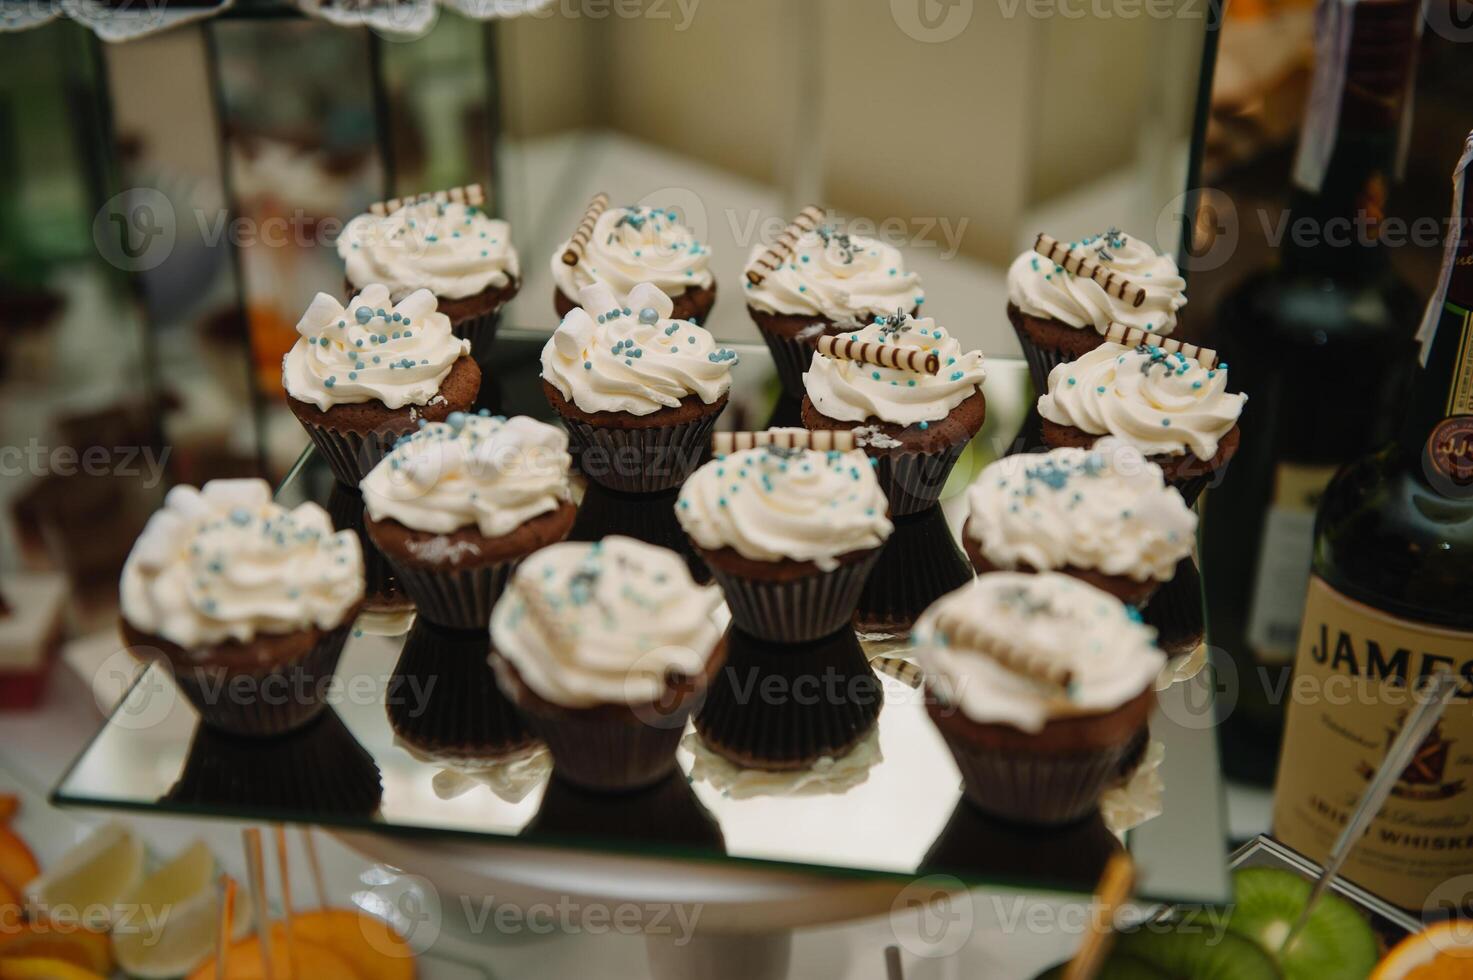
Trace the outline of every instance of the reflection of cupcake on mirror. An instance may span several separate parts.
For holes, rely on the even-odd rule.
[[[655,783],[675,768],[675,753],[686,721],[699,704],[726,655],[726,644],[714,618],[721,601],[720,589],[695,585],[679,555],[629,538],[615,537],[591,544],[565,542],[540,550],[519,566],[492,616],[493,662],[499,686],[548,745],[559,777],[588,789],[627,790]]]
[[[664,848],[688,848],[725,853],[725,840],[718,821],[700,802],[686,778],[677,770],[649,787],[618,794],[590,792],[555,776],[548,783],[538,810],[521,834],[525,837],[539,837],[607,846],[653,845]]]
[[[1003,570],[1030,572],[1057,571],[1073,576],[1140,607],[1174,574],[1179,561],[1191,554],[1198,519],[1175,488],[1166,484],[1160,467],[1144,458],[1138,449],[1112,436],[1098,440],[1091,449],[1059,448],[1045,453],[1007,456],[987,466],[968,490],[968,517],[963,529],[963,545],[979,573]]]
[[[917,868],[919,875],[942,874],[989,881],[1026,880],[1032,885],[1091,892],[1110,858],[1124,849],[1099,812],[1091,813],[1083,819],[1057,827],[1030,826],[991,817],[963,798]]]
[[[717,344],[709,332],[687,321],[672,318],[672,301],[652,283],[634,285],[626,299],[619,299],[606,284],[587,286],[580,295],[583,306],[569,312],[542,350],[541,363],[544,394],[569,431],[574,454],[587,478],[617,491],[647,493],[678,486],[702,459],[709,434],[728,399],[737,353]]]
[[[516,563],[529,554],[568,535],[577,509],[570,500],[568,438],[560,429],[522,415],[510,419],[453,412],[444,423],[428,423],[401,441],[362,481],[369,537],[391,565],[422,616],[442,626],[481,631],[488,625],[491,611]]]
[[[1058,364],[1074,360],[1098,346],[1112,324],[1121,324],[1165,337],[1177,329],[1179,309],[1186,304],[1185,283],[1172,257],[1159,254],[1144,241],[1113,229],[1077,241],[1061,243],[1042,235],[1036,248],[1023,253],[1011,264],[1007,278],[1009,297],[1007,311],[1029,364],[1035,390],[1043,392],[1050,372]]]
[[[483,768],[496,760],[531,748],[538,742],[497,686],[488,658],[491,644],[485,631],[445,630],[421,618],[411,630],[386,688],[385,705],[391,727],[399,741],[423,756],[456,768]]]
[[[1134,348],[1107,341],[1074,362],[1058,365],[1049,376],[1047,391],[1037,399],[1045,439],[1050,447],[1091,447],[1103,436],[1112,435],[1138,449],[1161,468],[1167,481],[1179,490],[1188,505],[1194,504],[1201,491],[1224,472],[1239,444],[1238,420],[1248,395],[1227,392],[1227,364],[1218,363],[1209,350],[1196,355],[1143,344]]]
[[[802,376],[812,361],[817,336],[838,334],[900,310],[916,313],[925,300],[918,275],[907,270],[901,251],[877,239],[844,233],[839,227],[826,221],[822,208],[806,207],[771,246],[756,244],[745,269],[744,293],[750,315],[770,350],[785,392],[799,398],[803,393]]]
[[[515,296],[520,286],[519,262],[508,223],[487,215],[479,184],[446,192],[379,204],[348,222],[337,242],[338,255],[345,261],[348,293],[358,293],[375,283],[386,285],[394,302],[401,301],[418,289],[429,289],[437,301],[439,312],[448,317],[455,337],[471,341],[474,356],[483,359],[494,337],[501,307]]]
[[[305,815],[368,817],[378,810],[382,797],[381,773],[372,756],[357,742],[335,712],[328,708],[308,726],[271,740],[243,740],[202,727],[196,731],[178,781],[163,798],[163,802],[194,807],[244,807],[263,814],[278,813],[295,820]]]
[[[274,502],[265,480],[214,480],[201,489],[176,485],[145,527],[123,568],[120,600],[123,636],[136,655],[162,657],[205,724],[236,734],[275,735],[300,727],[317,715],[364,594],[363,563],[358,538],[350,531],[335,531],[326,510],[307,502],[290,511]]]
[[[558,316],[565,317],[581,302],[582,290],[591,285],[607,285],[619,306],[638,311],[643,304],[629,295],[640,283],[649,283],[671,298],[673,312],[667,311],[665,317],[705,324],[716,297],[716,283],[710,268],[710,251],[673,210],[638,206],[610,208],[607,195],[600,193],[594,197],[571,238],[558,246],[551,258],[551,269],[556,288],[554,300]]]
[[[806,394],[802,406],[803,425],[812,430],[852,430],[867,454],[878,460],[876,474],[889,499],[892,515],[901,516],[925,509],[938,501],[949,473],[970,440],[982,427],[986,410],[981,388],[985,375],[981,351],[963,351],[959,342],[931,319],[915,319],[902,313],[893,313],[863,328],[820,340],[820,351],[803,377]]]
[[[883,684],[871,668],[853,630],[842,630],[816,641],[801,644],[765,642],[734,628],[728,636],[727,664],[714,681],[694,724],[707,748],[732,763],[745,768],[787,772],[806,769],[845,756],[875,727],[884,699]]]
[[[893,527],[886,515],[887,502],[874,476],[870,460],[861,452],[819,451],[799,445],[770,445],[720,454],[692,474],[681,490],[675,513],[724,591],[736,625],[756,637],[782,643],[815,640],[848,626],[863,583]],[[769,434],[789,443],[809,443],[810,433],[788,430]]]
[[[1136,750],[1154,700],[1154,680],[1166,660],[1153,643],[1153,631],[1139,623],[1118,599],[1073,577],[1051,572],[1033,574],[992,572],[940,600],[918,621],[913,634],[917,659],[925,675],[928,712],[945,739],[962,773],[967,799],[990,815],[1027,823],[1061,824],[1087,816]]]
[[[724,798],[751,799],[761,797],[794,797],[828,795],[841,795],[866,782],[873,767],[883,761],[878,726],[870,728],[853,746],[839,756],[824,755],[803,769],[758,769],[734,763],[712,749],[698,733],[687,734],[681,746],[692,755],[690,778],[692,783],[706,783]]]
[[[860,594],[854,618],[855,628],[865,634],[899,637],[908,634],[918,616],[937,599],[971,581],[973,577],[972,567],[958,546],[941,507],[934,506],[921,512],[896,519],[894,532],[886,543]]]
[[[346,308],[328,294],[319,293],[297,324],[298,339],[283,361],[282,376],[289,406],[341,482],[354,486],[392,447],[398,438],[415,430],[421,420],[442,421],[452,412],[469,410],[476,398],[482,373],[469,353],[469,342],[453,337],[449,318],[437,311],[434,296],[427,290],[415,291],[395,305],[385,286],[374,283],[348,301]]]
[[[359,540],[364,562],[365,585],[364,612],[392,614],[411,613],[415,607],[394,576],[392,568],[369,538],[364,525],[364,501],[359,491],[334,480],[329,496],[327,507],[334,527],[340,530],[352,531]]]
[[[586,484],[568,540],[591,542],[618,535],[629,537],[676,552],[684,558],[694,580],[701,584],[710,583],[712,574],[680,525],[676,512],[679,489],[674,489],[648,494],[625,494],[591,482]]]
[[[1201,576],[1194,557],[1189,555],[1178,562],[1171,579],[1162,585],[1142,611],[1144,622],[1157,630],[1157,645],[1171,657],[1189,654],[1200,646],[1205,636],[1205,612]]]

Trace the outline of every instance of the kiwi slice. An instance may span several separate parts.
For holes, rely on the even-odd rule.
[[[1173,927],[1151,926],[1118,935],[1113,948],[1095,980],[1283,980],[1283,975],[1274,962],[1256,943],[1231,933],[1183,922]],[[1066,963],[1046,972],[1039,980],[1057,980],[1063,976]]]
[[[1246,868],[1234,872],[1235,902],[1229,913],[1227,927],[1230,932],[1254,941],[1278,961],[1287,980],[1365,980],[1379,958],[1376,938],[1367,920],[1353,905],[1329,891],[1322,897],[1305,926],[1288,949],[1281,951],[1282,944],[1308,901],[1313,885],[1292,871],[1270,868]]]

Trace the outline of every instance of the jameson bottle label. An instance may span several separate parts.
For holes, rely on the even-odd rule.
[[[1432,891],[1452,877],[1473,873],[1473,659],[1473,632],[1444,630],[1391,616],[1347,597],[1316,576],[1311,578],[1297,656],[1274,807],[1274,834],[1280,841],[1322,863],[1414,705],[1416,679],[1442,669],[1452,671],[1465,679],[1438,726],[1417,751],[1364,840],[1352,851],[1343,876],[1403,908],[1421,909]]]

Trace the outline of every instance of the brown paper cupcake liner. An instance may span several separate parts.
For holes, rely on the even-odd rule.
[[[255,671],[228,670],[217,666],[174,666],[175,682],[200,715],[203,724],[229,734],[259,737],[280,735],[298,729],[317,717],[325,707],[324,697],[353,624],[349,621],[326,635],[304,658]]]
[[[1040,753],[983,748],[968,744],[942,728],[943,735],[963,777],[965,798],[985,813],[1009,821],[1050,825],[1066,824],[1096,812],[1103,791],[1116,783],[1132,747],[1131,743],[1074,753]]]
[[[334,711],[327,709],[301,730],[270,739],[243,739],[202,727],[196,732],[179,779],[163,798],[164,802],[188,806],[247,807],[253,812],[367,817],[377,811],[382,799],[381,773],[372,756],[354,738]]]
[[[720,413],[712,413],[688,422],[671,426],[626,429],[596,426],[575,418],[562,417],[570,436],[571,450],[582,472],[591,480],[613,490],[635,493],[651,493],[679,486],[705,459],[710,434]]]
[[[863,632],[906,634],[923,611],[939,598],[968,583],[973,577],[972,567],[958,546],[939,505],[895,521],[893,533],[884,546],[860,593],[854,619],[855,627]]]
[[[1157,644],[1166,653],[1173,656],[1189,653],[1197,648],[1205,637],[1205,619],[1201,581],[1194,559],[1189,555],[1178,563],[1172,579],[1162,585],[1142,610],[1143,621],[1158,630]]]
[[[903,516],[919,512],[935,505],[939,500],[951,471],[967,446],[964,441],[937,453],[883,452],[872,457],[879,460],[874,472],[889,501],[892,517]]]
[[[712,684],[694,724],[704,743],[715,753],[742,767],[777,771],[806,769],[823,757],[839,758],[855,747],[875,725],[883,705],[883,684],[872,670],[853,631],[844,630],[812,644],[774,644],[735,630],[730,633],[727,662]]]
[[[484,628],[473,632],[448,630],[420,618],[411,630],[386,688],[385,705],[391,728],[406,744],[428,756],[464,765],[482,761],[489,763],[534,746],[538,740],[497,685],[489,660],[490,638]]]
[[[554,760],[554,771],[557,776],[583,789],[602,792],[619,792],[639,789],[658,782],[677,769],[676,751],[684,730],[683,720],[690,712],[670,716],[671,725],[653,727],[632,714],[616,717],[597,709],[560,711],[553,715],[523,709],[523,717],[547,745]]]
[[[556,777],[549,780],[537,812],[521,834],[525,837],[547,837],[578,842],[655,845],[663,847],[688,847],[724,854],[724,836],[715,817],[702,805],[685,776],[677,770],[649,787],[620,795],[586,791]]]
[[[858,561],[842,563],[836,569],[786,581],[768,581],[738,576],[713,565],[712,573],[722,588],[736,626],[756,638],[781,643],[801,643],[826,637],[848,627],[866,579],[879,557],[881,549],[876,548]]]
[[[362,433],[331,429],[302,420],[302,425],[319,453],[325,458],[337,480],[350,487],[356,487],[368,472],[389,453],[404,433],[392,431]]]
[[[486,313],[465,317],[452,322],[452,333],[456,338],[471,340],[471,356],[478,362],[486,361],[492,348],[499,326],[501,307]]]
[[[574,541],[595,542],[614,535],[631,537],[675,552],[684,558],[694,580],[699,584],[708,584],[712,578],[711,571],[692,545],[676,517],[677,488],[650,494],[625,494],[590,482],[584,493],[568,539]]]
[[[770,351],[783,390],[790,395],[801,399],[805,391],[803,377],[809,368],[816,349],[815,344],[816,338],[824,334],[824,323],[817,323],[812,338],[787,337],[758,328],[759,332]]]
[[[443,627],[466,630],[487,630],[492,610],[521,559],[481,567],[428,569],[410,565],[385,555],[403,589],[413,601],[420,616]]]
[[[1067,351],[1048,350],[1038,346],[1015,319],[1013,325],[1028,366],[1035,393],[1042,393],[1048,391],[1048,378],[1053,368],[1060,364],[1072,361],[1076,358]]]
[[[334,527],[338,530],[352,530],[359,539],[364,563],[365,589],[364,607],[366,611],[399,611],[411,609],[414,605],[399,584],[389,563],[368,536],[364,523],[364,504],[359,491],[335,481],[329,496],[327,508]]]
[[[1213,483],[1214,479],[1219,479],[1221,474],[1209,472],[1203,475],[1185,478],[1171,479],[1167,482],[1178,489],[1188,507],[1193,507],[1204,491]]]

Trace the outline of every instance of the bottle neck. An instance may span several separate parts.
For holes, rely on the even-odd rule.
[[[1341,130],[1319,188],[1315,191],[1296,184],[1290,202],[1280,258],[1286,271],[1357,280],[1383,267],[1389,259],[1380,243],[1381,224],[1395,172],[1399,134],[1395,129]]]

